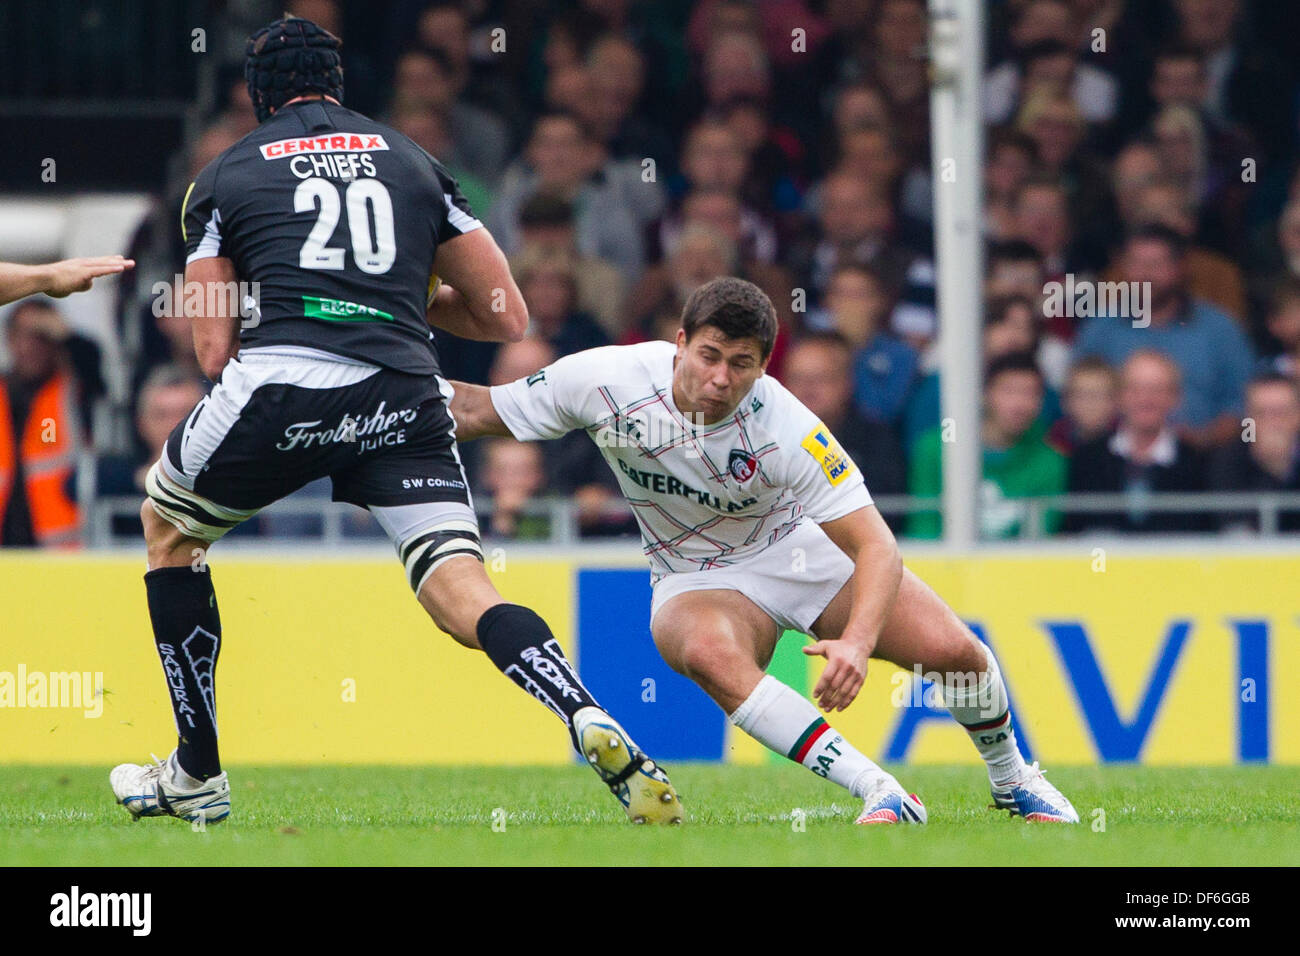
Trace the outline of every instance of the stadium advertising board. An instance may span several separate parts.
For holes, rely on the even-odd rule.
[[[1152,764],[1300,763],[1300,698],[1279,692],[1280,676],[1300,666],[1300,611],[1294,602],[1300,557],[1113,557],[1103,571],[1078,558],[1035,555],[909,561],[997,651],[1028,756],[1050,765],[1134,761]],[[410,596],[398,565],[386,560],[293,560],[230,555],[213,568],[224,598],[220,691],[221,745],[232,763],[554,763],[572,759],[563,735],[548,714],[497,674],[488,661],[439,635]],[[140,562],[120,557],[9,555],[0,557],[0,604],[5,610],[0,655],[0,760],[8,762],[110,762],[168,747],[169,713],[142,594]],[[662,664],[649,636],[649,575],[639,567],[598,568],[566,560],[514,561],[492,575],[506,597],[537,609],[576,658],[590,687],[646,748],[664,760],[766,760],[760,746],[732,730],[721,713],[695,686]],[[969,741],[936,704],[925,679],[877,662],[855,704],[835,724],[864,751],[888,762],[975,763]],[[780,678],[806,691],[820,663],[798,653],[799,637],[788,634],[771,666]]]

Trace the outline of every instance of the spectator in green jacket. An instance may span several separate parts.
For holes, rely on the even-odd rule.
[[[1064,492],[1066,479],[1066,460],[1045,441],[1043,424],[1038,421],[1044,397],[1044,377],[1031,355],[1011,353],[994,360],[986,369],[980,437],[983,463],[979,513],[980,535],[986,539],[1016,538],[1028,533],[1027,506],[1016,499]],[[908,491],[914,496],[937,497],[942,493],[942,449],[944,440],[961,440],[965,437],[959,428],[947,435],[943,425],[920,436],[913,453]],[[906,529],[909,537],[935,539],[942,536],[942,513],[938,510],[913,513]],[[1060,514],[1048,511],[1043,517],[1043,531],[1050,533],[1058,529]]]

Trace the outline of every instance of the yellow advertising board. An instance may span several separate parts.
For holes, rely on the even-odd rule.
[[[1284,678],[1300,666],[1300,556],[1111,557],[1102,570],[1088,557],[1032,554],[919,559],[908,563],[994,648],[1007,679],[1022,744],[1046,765],[1130,761],[1158,764],[1300,763],[1300,700]],[[501,676],[483,655],[461,648],[434,627],[412,597],[396,560],[230,556],[213,566],[223,628],[216,697],[223,757],[229,763],[559,763],[573,758],[564,729],[542,706]],[[0,762],[112,763],[170,751],[175,732],[145,604],[142,562],[128,558],[11,553],[0,555]],[[647,574],[643,568],[597,569],[576,560],[516,560],[492,576],[507,599],[533,608],[546,619],[603,702],[661,759],[763,760],[760,746],[733,732],[720,711],[696,692],[646,694],[674,679],[649,645]],[[977,762],[969,741],[913,676],[877,662],[856,703],[833,722],[858,748],[882,761]],[[781,677],[806,692],[819,664],[798,656],[791,636]]]

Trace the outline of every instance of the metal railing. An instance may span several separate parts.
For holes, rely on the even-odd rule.
[[[1212,492],[1194,493],[1156,492],[1140,495],[1121,493],[1066,494],[1005,500],[1002,505],[1014,504],[1022,509],[1018,541],[1031,542],[1061,537],[1046,531],[1046,514],[1126,514],[1136,510],[1147,515],[1167,514],[1208,515],[1234,522],[1255,523],[1259,538],[1277,538],[1286,534],[1279,529],[1283,512],[1300,512],[1300,492]],[[266,520],[272,527],[279,518],[319,519],[319,533],[270,534],[254,539],[232,537],[227,543],[237,547],[252,540],[319,545],[327,548],[385,540],[376,521],[351,505],[322,499],[289,499],[271,504],[252,521]],[[134,543],[137,537],[112,531],[115,520],[131,521],[138,516],[141,498],[130,495],[95,498],[86,510],[86,545],[94,549]],[[529,501],[520,516],[544,520],[547,536],[533,538],[534,543],[568,547],[589,539],[582,536],[578,506],[569,498],[550,496]],[[942,499],[901,495],[884,495],[874,499],[884,516],[893,519],[916,513],[936,512]],[[474,496],[486,540],[493,538],[488,520],[493,512],[491,498]],[[621,501],[610,504],[607,517],[630,518],[632,511]]]
[[[1190,516],[1208,515],[1219,520],[1258,520],[1258,531],[1263,537],[1280,535],[1280,516],[1285,511],[1300,511],[1300,492],[1152,492],[1142,493],[1120,492],[1116,493],[1074,493],[1024,499],[1026,506],[1026,538],[1033,539],[1045,537],[1045,517],[1048,511],[1077,514],[1180,514]]]

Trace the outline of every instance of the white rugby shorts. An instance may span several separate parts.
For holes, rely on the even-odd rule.
[[[760,608],[782,628],[810,634],[813,624],[853,574],[855,563],[813,522],[804,518],[794,530],[767,548],[734,564],[701,571],[666,573],[653,584],[651,619],[675,596],[692,590],[731,590],[741,593]]]

